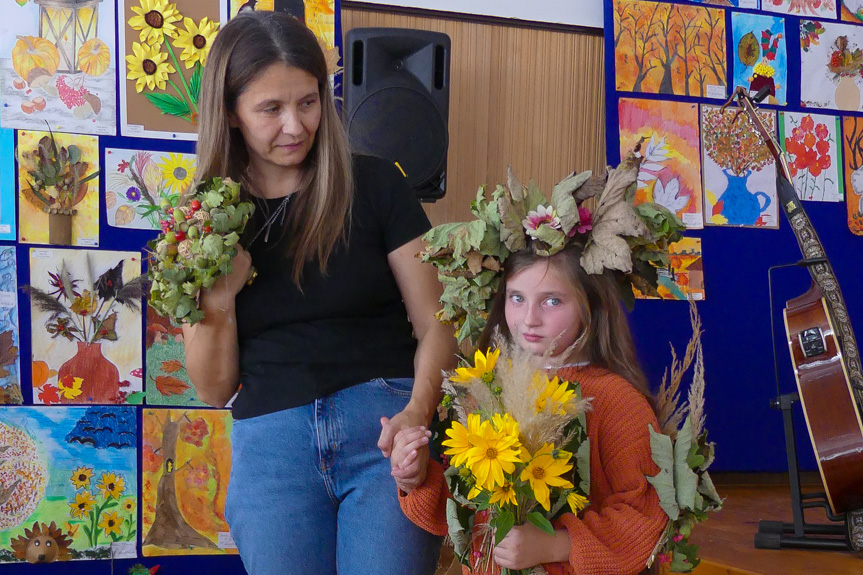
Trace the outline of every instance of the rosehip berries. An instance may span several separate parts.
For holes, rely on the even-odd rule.
[[[195,199],[190,202],[190,207],[191,209],[196,211],[200,209],[201,207],[201,203],[199,200]]]

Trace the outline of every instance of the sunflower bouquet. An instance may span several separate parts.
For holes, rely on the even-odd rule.
[[[586,507],[589,487],[589,449],[584,416],[590,402],[581,398],[579,383],[563,381],[546,373],[540,360],[514,345],[500,341],[496,350],[476,351],[473,365],[458,368],[444,383],[445,394],[442,404],[447,413],[443,454],[451,464],[444,475],[453,498],[446,503],[449,533],[461,562],[476,572],[490,573],[496,568],[492,559],[494,546],[502,540],[513,526],[529,522],[548,533],[555,533],[551,521],[568,509],[575,513]],[[502,573],[523,573],[504,569]]]
[[[254,205],[247,201],[240,201],[240,185],[228,178],[217,177],[201,182],[193,193],[185,195],[176,207],[167,199],[162,200],[160,207],[162,233],[148,244],[151,253],[148,273],[151,283],[149,304],[161,315],[170,317],[174,322],[194,324],[204,318],[204,312],[197,306],[201,288],[210,288],[221,275],[229,275],[232,270],[232,261],[237,252],[236,246],[248,220],[254,212]]]

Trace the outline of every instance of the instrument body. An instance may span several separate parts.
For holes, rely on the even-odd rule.
[[[785,157],[774,136],[765,127],[756,113],[753,100],[743,88],[737,88],[733,96],[765,141],[777,163],[777,194],[779,203],[798,242],[812,279],[812,285],[806,293],[787,302],[784,314],[786,331],[796,381],[808,429],[829,503],[835,514],[863,509],[863,421],[860,414],[863,409],[863,371],[859,352],[839,285],[819,238],[794,189],[790,172]]]

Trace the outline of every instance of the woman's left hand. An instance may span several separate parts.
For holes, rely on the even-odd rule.
[[[415,427],[423,426],[427,427],[429,422],[425,413],[413,409],[409,404],[404,410],[396,414],[392,418],[382,417],[380,419],[382,430],[377,443],[378,448],[382,451],[383,456],[389,458],[391,454],[394,438],[399,431],[406,430]]]
[[[504,538],[494,549],[494,561],[501,567],[515,570],[533,567],[545,563],[568,562],[571,544],[567,530],[557,530],[554,535],[546,533],[530,523],[526,524],[512,527]]]

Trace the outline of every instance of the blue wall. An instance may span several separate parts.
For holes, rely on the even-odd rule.
[[[769,310],[767,270],[770,266],[798,261],[802,257],[796,240],[786,220],[780,214],[780,230],[716,227],[687,231],[687,235],[702,238],[706,300],[697,304],[704,326],[707,428],[718,449],[713,471],[783,471],[787,469],[781,413],[769,408],[769,400],[777,395],[770,328],[773,321],[776,330],[780,386],[783,393],[797,391],[790,362],[781,311],[785,301],[808,290],[810,278],[806,269],[796,268],[774,271],[774,310]],[[851,234],[846,223],[845,203],[804,202],[804,206],[818,232],[844,294],[851,320],[859,337],[863,324],[863,254],[863,238]],[[669,340],[681,355],[689,338],[688,303],[678,301],[638,300],[631,318],[640,356],[651,380],[657,387],[670,360]],[[616,91],[613,33],[614,29],[613,1],[605,2],[605,51],[607,135],[606,150],[609,165],[619,163],[618,99],[628,97],[721,104],[721,100]],[[800,111],[800,46],[798,36],[799,17],[786,16],[786,28],[789,68],[788,105],[783,107],[763,106],[775,110]],[[803,469],[817,469],[799,404],[795,410],[797,443]],[[726,10],[727,83],[732,82],[731,8]],[[840,115],[835,111],[818,109],[818,113]],[[750,9],[741,12],[773,14]]]

